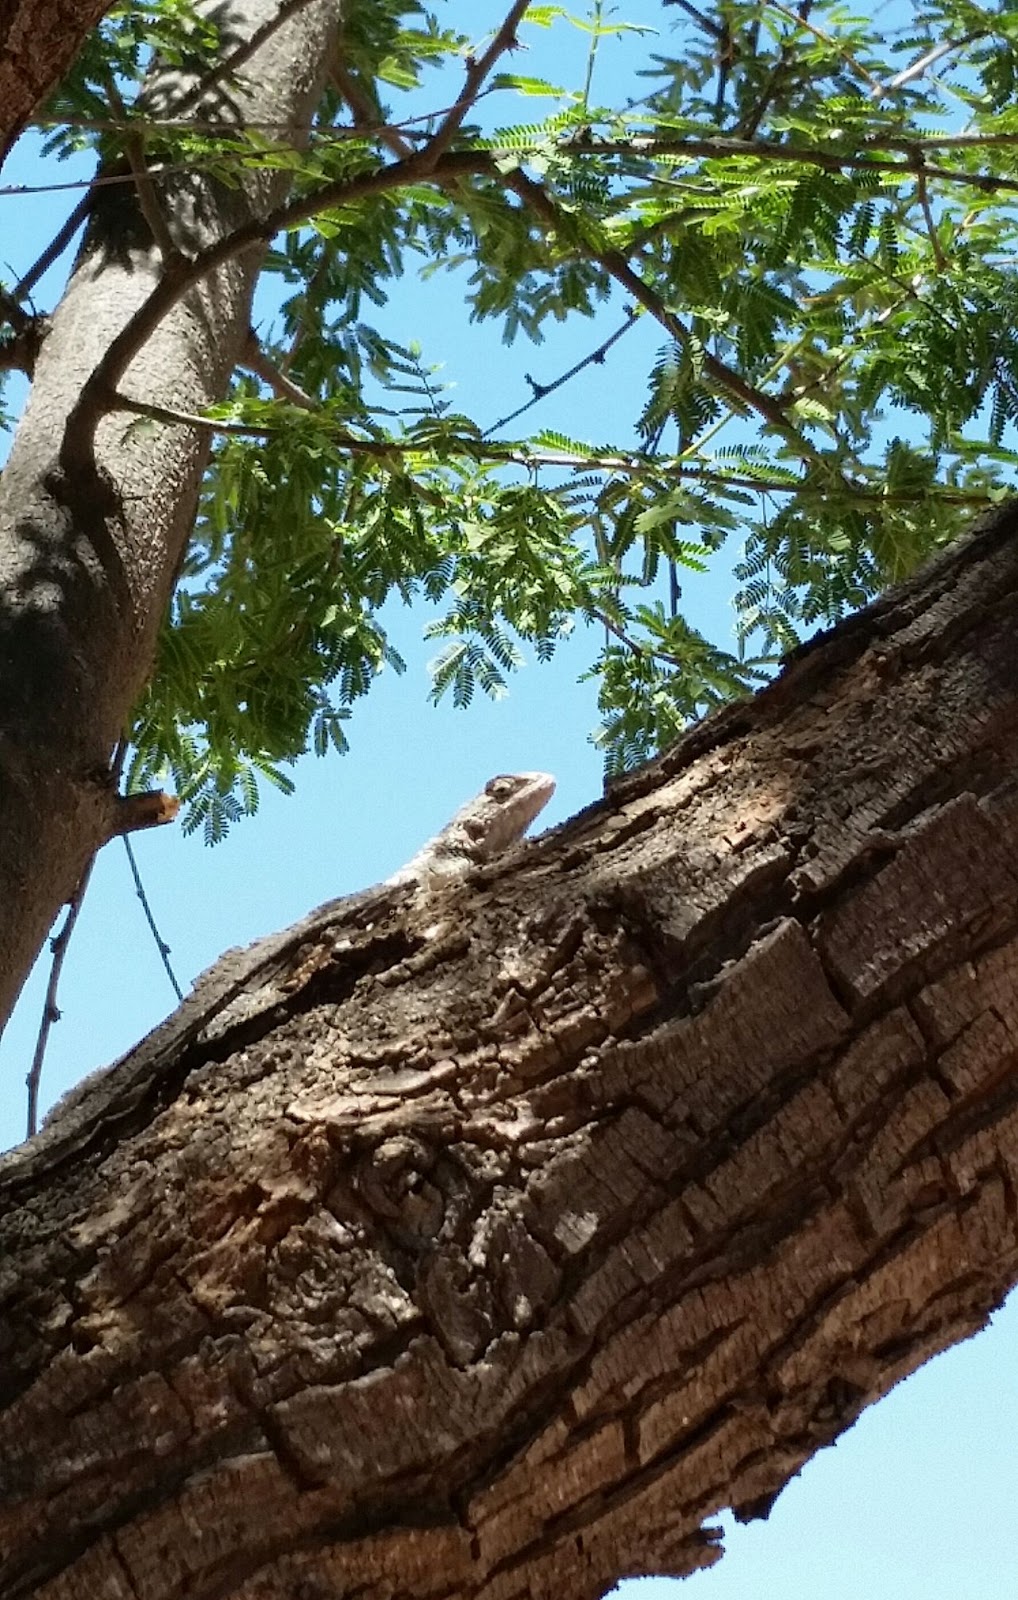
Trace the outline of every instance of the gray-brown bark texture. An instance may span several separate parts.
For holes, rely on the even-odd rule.
[[[0,162],[5,158],[13,142],[41,101],[54,89],[72,63],[87,33],[111,7],[111,0],[0,0]]]
[[[250,301],[263,250],[251,247],[223,262],[171,305],[135,351],[124,374],[99,367],[117,340],[189,258],[262,215],[285,197],[289,174],[257,170],[227,188],[192,172],[153,174],[154,187],[178,256],[165,259],[142,216],[132,184],[98,190],[82,252],[38,357],[31,396],[0,486],[0,1018],[5,1018],[52,920],[111,827],[110,756],[152,663],[155,637],[192,524],[208,446],[207,431],[181,425],[145,424],[113,405],[111,385],[130,398],[194,413],[223,396],[249,324]],[[197,97],[189,112],[272,123],[297,146],[318,99],[336,21],[336,0],[309,0],[232,75]],[[223,52],[228,57],[277,15],[277,0],[206,0],[221,28]],[[169,115],[194,83],[163,71],[147,86],[146,103],[157,115]]]
[[[807,1458],[927,1356],[976,1330],[1018,1275],[1018,784],[1018,511],[1008,508],[921,580],[804,651],[757,701],[725,712],[565,827],[430,899],[392,891],[338,910],[334,929],[290,954],[268,992],[229,1012],[67,1142],[54,1128],[1,1167],[0,1588],[5,1596],[68,1600],[335,1600],[348,1596],[595,1597],[623,1573],[686,1572],[717,1559],[709,1518],[720,1506],[758,1515]]]

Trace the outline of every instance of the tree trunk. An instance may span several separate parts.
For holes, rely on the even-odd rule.
[[[183,294],[174,294],[176,276],[187,260],[273,208],[285,195],[290,175],[266,169],[227,187],[189,172],[152,173],[156,201],[173,246],[157,246],[132,186],[99,189],[81,255],[38,357],[30,399],[0,484],[0,1019],[4,1021],[58,908],[73,890],[87,861],[110,832],[114,803],[109,757],[151,667],[156,634],[191,529],[208,449],[207,429],[146,422],[114,407],[116,393],[194,414],[223,396],[249,324],[250,301],[266,242],[229,257]],[[264,40],[239,73],[202,92],[189,111],[276,125],[285,141],[300,147],[323,81],[336,20],[335,0],[310,0]],[[226,57],[277,17],[277,0],[234,0],[226,13],[217,0],[204,1],[219,17]],[[157,116],[169,115],[195,81],[161,70],[146,89],[146,103]],[[154,306],[164,313],[145,330],[139,323]]]
[[[0,0],[0,163],[4,158],[38,104],[50,94],[70,67],[88,32],[111,7],[112,0]]]
[[[759,1516],[788,1478],[906,1372],[980,1326],[1018,1276],[1015,1195],[1018,1178],[1018,881],[1018,650],[1018,509],[1007,508],[922,578],[801,652],[764,694],[715,718],[566,826],[468,880],[421,897],[405,887],[353,900],[252,992],[176,1035],[172,1022],[0,1168],[3,1326],[0,1438],[0,1586],[5,1597],[286,1600],[349,1596],[595,1597],[625,1573],[686,1573],[719,1555],[707,1518],[724,1506]]]

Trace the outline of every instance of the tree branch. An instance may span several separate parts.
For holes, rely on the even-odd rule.
[[[755,412],[786,439],[800,456],[819,464],[823,459],[818,451],[791,423],[784,409],[777,401],[755,389],[724,363],[708,351],[703,350],[703,369],[725,393]],[[658,296],[637,274],[619,251],[587,249],[590,259],[595,260],[636,300],[655,318],[674,340],[683,345],[688,341],[688,332],[676,316],[665,307]],[[504,181],[546,225],[569,237],[568,224],[546,192],[531,180],[520,169],[505,174]]]
[[[167,262],[179,253],[166,222],[148,167],[143,137],[134,127],[111,70],[104,70],[102,77],[110,104],[122,123],[124,148],[134,181],[140,209],[163,259]]]
[[[468,112],[475,103],[485,79],[498,59],[505,51],[518,48],[517,25],[528,8],[529,0],[515,0],[487,50],[478,59],[468,58],[467,72],[461,94],[421,153],[428,169],[447,151]]]
[[[314,411],[318,409],[318,403],[269,360],[255,331],[250,328],[240,362],[265,382],[277,396],[305,410]]]
[[[723,473],[691,460],[684,452],[676,456],[648,456],[635,451],[627,455],[541,451],[525,445],[481,444],[477,438],[449,438],[444,443],[443,454],[519,466],[528,470],[539,467],[568,471],[601,471],[631,476],[650,475],[657,477],[681,471],[683,478],[717,487],[739,487],[765,493],[830,496],[831,484],[813,484],[804,480]],[[118,393],[114,398],[115,408],[171,425],[201,429],[231,437],[272,438],[285,432],[289,423],[244,423],[217,419],[136,400]],[[870,489],[863,483],[842,479],[843,484],[859,504],[890,505],[912,505],[931,501],[979,508],[997,503],[986,491],[938,490],[934,496],[927,491],[889,491],[882,484]],[[421,442],[411,439],[371,440],[323,428],[335,449],[381,461],[423,453]]]

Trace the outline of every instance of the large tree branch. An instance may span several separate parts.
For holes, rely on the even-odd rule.
[[[918,580],[799,653],[767,691],[711,720],[574,821],[501,865],[419,900],[405,884],[338,904],[241,992],[180,1028],[171,1020],[0,1169],[2,1586],[5,1598],[143,1594],[154,1600],[292,1600],[296,1594],[593,1598],[625,1573],[687,1572],[719,1555],[709,1520],[724,1505],[756,1517],[809,1458],[922,1360],[980,1326],[1018,1276],[1018,982],[1018,509],[1010,506]]]

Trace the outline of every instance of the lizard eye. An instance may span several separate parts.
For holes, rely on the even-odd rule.
[[[489,780],[485,786],[485,794],[498,801],[510,798],[516,786],[513,777],[501,775]]]

